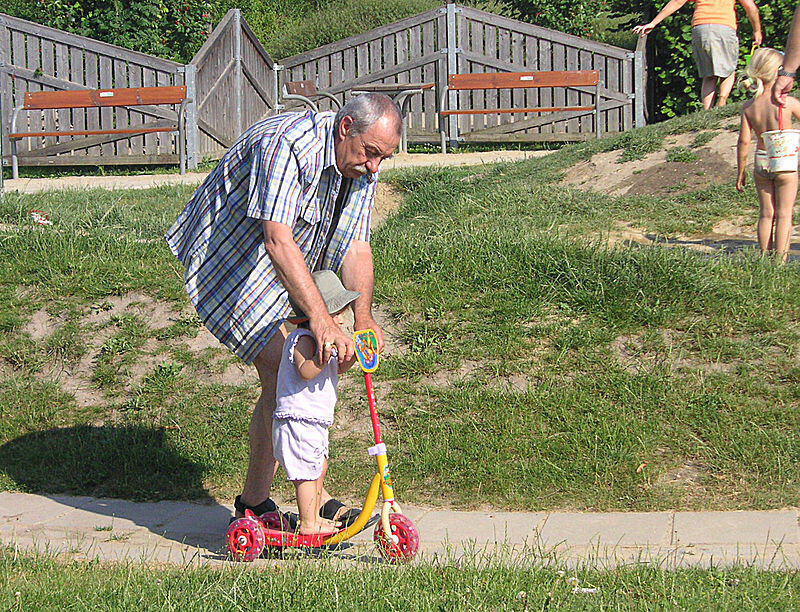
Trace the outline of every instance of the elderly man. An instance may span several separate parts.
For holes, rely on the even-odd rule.
[[[332,321],[310,273],[324,268],[338,272],[345,287],[362,295],[352,304],[356,329],[373,328],[383,349],[382,332],[372,317],[373,265],[369,241],[370,219],[380,162],[392,155],[400,140],[402,119],[398,105],[382,94],[364,94],[349,101],[338,113],[326,112],[284,113],[252,125],[229,150],[196,192],[165,237],[172,251],[185,267],[186,292],[209,331],[245,362],[255,364],[262,389],[249,425],[250,457],[243,493],[235,499],[236,517],[248,509],[258,514],[278,509],[269,496],[277,464],[273,456],[271,430],[281,349],[287,332],[282,322],[290,309],[289,296],[307,314],[322,362],[326,363],[335,347],[340,362],[355,354],[353,341]],[[324,517],[340,522],[355,514],[323,490]]]

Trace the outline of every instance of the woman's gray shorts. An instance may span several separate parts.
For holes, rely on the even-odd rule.
[[[701,78],[711,77],[713,76],[723,78],[730,76],[736,69],[739,53],[739,41],[735,30],[727,26],[718,24],[702,24],[692,27],[692,51]]]

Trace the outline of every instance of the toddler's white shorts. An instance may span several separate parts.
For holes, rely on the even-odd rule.
[[[287,479],[291,481],[298,480],[316,480],[322,473],[324,462],[328,456],[329,448],[328,425],[301,420],[273,418],[272,436],[274,456],[287,473]]]

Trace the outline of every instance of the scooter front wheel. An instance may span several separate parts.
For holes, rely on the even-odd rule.
[[[262,525],[258,519],[254,517],[245,517],[234,520],[229,526],[226,533],[226,540],[230,553],[235,560],[248,562],[252,561],[260,556],[265,546],[265,536]]]
[[[384,558],[392,562],[405,562],[411,560],[417,552],[419,547],[419,534],[414,522],[403,514],[391,513],[389,519],[391,534],[384,534],[382,522],[378,522],[375,529],[373,538],[376,543],[381,554]]]

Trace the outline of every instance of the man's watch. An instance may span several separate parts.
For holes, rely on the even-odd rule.
[[[784,70],[783,66],[781,66],[778,71],[778,76],[786,76],[794,79],[796,75],[796,71],[792,72],[791,72]]]

